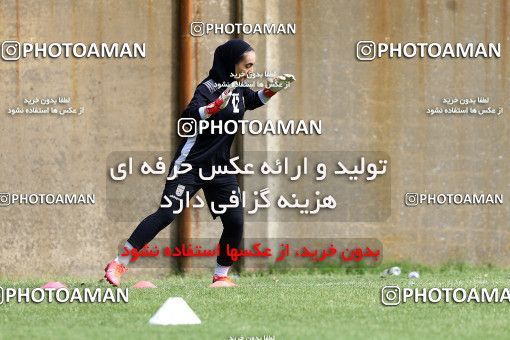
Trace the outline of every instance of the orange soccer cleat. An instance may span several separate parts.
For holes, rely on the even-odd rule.
[[[237,286],[231,278],[227,276],[214,275],[213,277],[212,284],[208,287],[232,287]]]
[[[105,278],[108,282],[117,287],[119,286],[122,275],[128,270],[127,267],[113,260],[105,267]]]

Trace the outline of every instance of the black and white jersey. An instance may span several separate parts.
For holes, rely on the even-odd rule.
[[[175,155],[172,168],[175,166],[178,169],[182,163],[187,163],[191,164],[193,168],[204,167],[210,167],[214,165],[228,165],[230,157],[230,149],[234,139],[235,135],[227,134],[224,130],[220,133],[218,129],[211,131],[210,128],[193,136],[184,137]],[[261,92],[256,92],[247,87],[237,87],[233,92],[228,105],[217,113],[206,119],[216,121],[238,121],[243,119],[246,110],[252,110],[264,105],[263,101],[265,98]],[[226,88],[217,88],[212,78],[198,85],[191,101],[185,110],[181,113],[181,119],[184,118],[195,121],[197,128],[200,121],[204,119],[200,114],[199,109],[216,100]],[[212,121],[210,125],[214,125]]]

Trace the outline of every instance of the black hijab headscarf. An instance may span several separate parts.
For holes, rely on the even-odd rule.
[[[246,42],[239,39],[233,39],[217,47],[214,54],[213,66],[209,72],[209,76],[204,81],[212,78],[214,82],[219,83],[225,82],[230,83],[235,80],[231,75],[235,73],[235,66],[241,59],[244,53],[248,51],[252,51],[254,49]]]

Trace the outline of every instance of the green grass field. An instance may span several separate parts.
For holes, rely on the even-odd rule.
[[[421,269],[421,277],[413,286],[407,276],[381,278],[375,270],[347,273],[343,270],[334,272],[298,272],[255,274],[242,275],[237,281],[240,287],[208,289],[210,276],[174,276],[164,280],[153,281],[159,288],[142,290],[130,289],[128,304],[95,304],[59,303],[23,304],[12,303],[0,305],[0,339],[36,338],[89,339],[147,339],[160,338],[227,339],[231,336],[257,337],[272,336],[278,339],[401,338],[510,338],[510,303],[489,304],[421,303],[409,303],[394,307],[384,307],[380,301],[380,289],[386,285],[398,285],[402,287],[510,287],[506,270],[491,268],[468,268],[464,266],[451,266],[435,270]],[[176,326],[155,326],[147,324],[149,319],[168,297],[182,296],[202,320],[202,325]],[[0,279],[1,287],[39,287],[42,282],[29,281],[17,282]],[[80,287],[80,281],[60,279],[70,287]],[[90,281],[86,287],[107,286]],[[128,280],[123,286],[135,283]]]

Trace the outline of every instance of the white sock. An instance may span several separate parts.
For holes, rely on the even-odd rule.
[[[122,251],[115,259],[116,262],[122,264],[127,267],[132,257],[131,253],[127,256],[121,256],[122,253],[124,253],[124,248]],[[129,242],[126,242],[124,246],[124,247],[130,251],[134,248]]]
[[[217,265],[215,269],[214,274],[214,275],[223,276],[227,276],[228,272],[230,268],[230,266],[222,266],[218,264]]]

